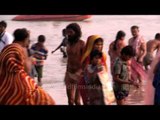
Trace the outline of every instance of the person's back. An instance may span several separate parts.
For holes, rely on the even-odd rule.
[[[119,40],[116,44],[117,48],[116,52],[114,49],[114,47],[115,41],[113,41],[110,45],[110,53],[109,53],[111,60],[117,59],[115,58],[119,56],[120,56],[120,52],[121,50],[125,45],[124,41]]]
[[[155,39],[153,40],[149,40],[147,43],[147,53],[149,53],[154,54],[152,53],[156,50],[159,50],[160,48],[160,41],[159,41]]]
[[[147,53],[144,58],[143,60],[143,64],[144,64],[146,70],[148,70],[148,66],[152,63],[154,57],[154,53],[157,49],[157,53],[159,51],[160,47],[160,35],[158,32],[155,36],[155,39],[151,40],[148,41],[146,46],[147,48]]]
[[[120,53],[123,47],[126,46],[125,41],[124,43],[125,35],[126,35],[125,32],[124,32],[120,30],[120,31],[117,32],[116,39],[110,44],[108,54],[109,52],[111,67],[111,73],[113,70],[113,65],[116,58],[120,56]]]
[[[29,33],[27,29],[23,28],[21,29],[17,29],[15,30],[13,36],[14,34],[15,39],[13,43],[5,47],[0,54],[0,96],[1,96],[0,100],[0,104],[3,105],[54,105],[55,103],[53,99],[40,87],[38,87],[34,80],[27,74],[27,70],[26,68],[28,67],[27,62],[27,56],[28,56],[26,51],[29,40]]]

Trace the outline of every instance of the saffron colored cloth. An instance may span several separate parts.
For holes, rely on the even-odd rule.
[[[54,101],[41,87],[37,86],[37,85],[33,79],[27,74],[24,68],[25,60],[25,55],[23,49],[19,44],[15,43],[12,44],[7,46],[3,49],[3,50],[0,55],[0,105],[54,105],[55,103]]]

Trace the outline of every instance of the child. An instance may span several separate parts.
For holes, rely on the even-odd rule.
[[[112,92],[108,91],[109,87],[108,89],[108,76],[107,72],[102,72],[105,71],[105,67],[101,64],[102,52],[101,52],[97,50],[93,50],[95,51],[91,52],[90,59],[91,62],[90,63],[86,68],[84,72],[85,80],[87,87],[88,104],[91,105],[102,105],[109,104],[108,99],[109,101],[108,97],[110,96],[107,96],[107,103],[106,100],[106,94],[110,93]],[[112,93],[111,96],[113,95]]]
[[[50,53],[52,53],[52,54],[59,49],[60,49],[60,50],[63,54],[63,58],[67,58],[67,54],[66,49],[68,41],[68,37],[66,33],[66,29],[64,29],[63,28],[62,33],[64,37],[62,41],[58,47]]]
[[[133,57],[135,56],[135,52],[133,48],[131,47],[133,46],[128,46],[124,47],[121,51],[121,53],[120,57],[117,57],[114,64],[113,69],[113,76],[114,84],[113,86],[115,95],[117,102],[118,105],[124,105],[125,103],[125,99],[128,95],[129,93],[129,89],[130,85],[134,85],[138,87],[138,84],[134,82],[129,80],[129,75],[128,66],[127,62]]]
[[[32,45],[31,49],[34,50],[34,55],[33,55],[35,59],[35,67],[38,74],[38,83],[41,87],[42,84],[41,79],[43,76],[43,70],[44,60],[48,59],[47,58],[47,55],[48,51],[46,47],[44,46],[45,40],[46,39],[44,35],[39,35],[38,38],[38,42]]]
[[[34,55],[34,51],[33,50],[29,48],[30,41],[30,39],[27,47],[28,59],[28,63],[30,67],[29,74],[32,78],[37,77],[37,71],[36,70],[34,61],[36,61],[33,59],[36,59],[32,56]]]

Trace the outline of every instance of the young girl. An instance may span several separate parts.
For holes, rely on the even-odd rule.
[[[88,96],[89,104],[92,105],[104,105],[103,95],[102,86],[102,85],[98,76],[98,72],[102,71],[104,69],[100,61],[101,61],[102,56],[102,52],[101,52],[97,50],[96,50],[92,52],[90,56],[90,64],[88,64],[84,71],[84,76],[85,82],[88,88],[87,92]]]

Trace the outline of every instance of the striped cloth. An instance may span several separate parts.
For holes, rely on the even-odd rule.
[[[24,69],[25,59],[23,48],[18,44],[17,43],[13,43],[13,44],[6,46],[3,50],[0,55],[0,105],[54,105],[55,103],[54,101],[41,87],[37,86],[37,85],[33,79],[29,76],[28,75]]]

